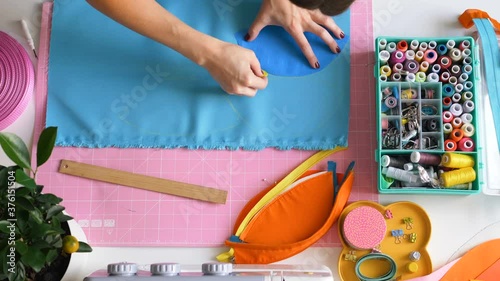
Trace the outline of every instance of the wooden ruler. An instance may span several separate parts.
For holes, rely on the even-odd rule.
[[[225,204],[227,196],[227,191],[208,187],[185,183],[159,178],[136,174],[129,172],[113,169],[87,164],[66,160],[62,160],[59,168],[59,172],[65,174],[116,184],[152,191],[204,201],[221,204]]]

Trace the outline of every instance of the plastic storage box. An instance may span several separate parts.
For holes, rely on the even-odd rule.
[[[479,169],[481,165],[480,148],[477,117],[478,101],[477,89],[479,81],[477,50],[472,37],[438,38],[412,38],[378,37],[375,43],[376,110],[377,114],[377,140],[378,144],[375,157],[378,164],[378,189],[380,193],[465,194],[479,193],[481,189]]]

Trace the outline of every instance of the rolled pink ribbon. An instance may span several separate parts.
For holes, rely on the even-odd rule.
[[[24,111],[33,94],[34,84],[34,69],[28,54],[22,45],[6,33],[0,31],[0,130],[4,129],[13,123]]]

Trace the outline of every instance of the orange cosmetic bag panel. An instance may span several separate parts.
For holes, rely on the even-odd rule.
[[[325,151],[322,155],[311,161],[316,155],[307,160],[276,185],[272,185],[259,193],[247,203],[240,213],[236,221],[232,236],[224,243],[232,249],[216,257],[219,261],[243,264],[264,264],[276,262],[285,259],[301,252],[311,246],[327,233],[339,217],[348,200],[354,179],[354,172],[349,172],[344,180],[344,174],[336,173],[338,180],[341,184],[338,189],[338,194],[334,195],[334,179],[332,172],[312,170],[307,169],[326,156],[329,152]],[[282,184],[288,179],[291,184]]]

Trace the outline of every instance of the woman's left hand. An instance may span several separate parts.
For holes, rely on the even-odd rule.
[[[330,16],[322,14],[318,9],[314,10],[309,10],[296,6],[288,0],[264,0],[257,16],[250,28],[245,38],[246,41],[251,41],[255,39],[263,28],[268,25],[273,25],[282,26],[295,40],[310,64],[314,68],[319,68],[320,65],[307,39],[303,33],[307,31],[315,34],[321,38],[335,54],[341,51],[338,45],[328,31],[329,30],[338,38],[342,38],[345,36],[343,32]]]

